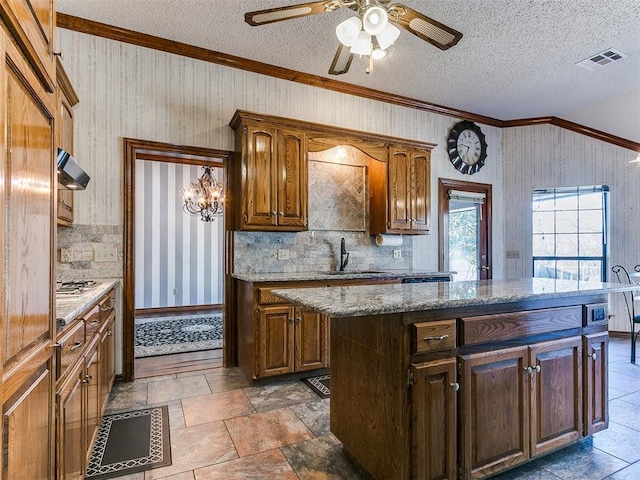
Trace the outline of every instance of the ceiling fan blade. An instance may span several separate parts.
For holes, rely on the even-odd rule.
[[[389,7],[389,15],[390,19],[406,30],[424,40],[443,50],[445,50],[457,44],[463,34],[406,6],[399,4],[394,4]]]
[[[346,73],[349,69],[354,56],[350,51],[350,48],[340,44],[337,50],[334,58],[331,65],[328,73],[332,75],[340,75]]]
[[[245,14],[245,21],[252,26],[257,26],[290,19],[328,12],[336,10],[344,4],[339,0],[327,0],[300,4],[283,7],[250,12]]]

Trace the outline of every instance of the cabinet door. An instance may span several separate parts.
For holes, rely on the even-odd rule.
[[[608,427],[608,372],[607,368],[608,348],[608,332],[594,334],[583,336],[584,350],[584,382],[585,394],[584,411],[585,415],[584,426],[584,435],[588,436]]]
[[[407,150],[393,147],[390,151],[388,170],[389,206],[389,220],[390,230],[409,230],[411,227],[411,206],[410,167],[411,161],[409,152]]]
[[[58,93],[59,97],[59,107],[58,109],[60,116],[58,120],[59,136],[59,146],[73,155],[73,113],[71,104],[62,93]],[[67,226],[73,224],[74,214],[74,191],[66,188],[58,183],[58,208],[57,212],[58,224]]]
[[[0,85],[0,113],[2,134],[0,141],[0,262],[4,268],[0,282],[0,362],[2,405],[0,473],[2,479],[22,479],[37,480],[54,478],[54,406],[53,341],[55,337],[55,325],[53,293],[53,241],[54,187],[53,137],[55,105],[54,95],[45,92],[24,58],[4,32],[0,28],[0,52],[3,62]]]
[[[85,453],[87,461],[90,455],[92,446],[99,424],[100,411],[99,382],[99,373],[100,369],[98,343],[97,337],[93,344],[88,349],[85,359],[85,372],[86,406],[86,420]]]
[[[456,404],[457,390],[456,375],[456,360],[452,358],[418,365],[412,365],[413,380],[412,395],[412,478],[416,480],[424,480],[441,479],[453,480],[457,479],[456,470],[456,446],[457,436],[456,417],[457,413]]]
[[[99,352],[100,360],[99,385],[100,408],[98,413],[102,414],[105,410],[111,388],[112,388],[115,376],[115,337],[114,333],[115,323],[115,315],[113,312],[106,323],[105,328],[101,330],[100,337],[100,348]]]
[[[243,161],[242,175],[243,185],[243,197],[242,228],[272,226],[277,224],[276,202],[277,198],[277,185],[276,132],[275,128],[269,128],[253,126],[247,126],[245,150]]]
[[[430,227],[430,188],[430,152],[426,152],[414,151],[411,156],[411,230],[418,233],[425,233],[429,231]]]
[[[63,480],[82,479],[85,468],[84,462],[86,453],[83,448],[85,444],[84,437],[86,426],[83,415],[83,397],[84,365],[81,360],[69,371],[65,381],[59,387],[56,393],[56,402],[58,406],[57,431],[57,466],[58,478]]]
[[[542,454],[579,439],[582,434],[582,405],[583,401],[582,378],[582,340],[580,336],[556,341],[540,343],[530,347],[530,365],[535,369],[531,377],[531,456]]]
[[[529,417],[530,393],[527,369],[528,363],[528,347],[518,347],[498,351],[468,355],[460,357],[461,369],[459,398],[460,406],[461,462],[462,478],[480,478],[522,463],[529,459]]]
[[[294,319],[294,307],[286,305],[280,306],[264,307],[260,309],[259,320],[259,333],[258,354],[259,378],[264,377],[289,373],[294,371],[294,347],[293,343]]]
[[[295,371],[299,371],[317,369],[327,366],[326,357],[326,319],[324,315],[299,308],[295,308]]]
[[[306,230],[307,222],[307,200],[308,192],[306,135],[299,132],[284,130],[278,130],[278,154],[277,187],[278,226],[287,227],[299,227],[295,230]]]

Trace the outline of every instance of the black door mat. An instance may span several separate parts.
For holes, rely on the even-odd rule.
[[[168,406],[156,407],[104,416],[98,430],[97,438],[88,465],[85,478],[93,480],[107,479],[115,477],[171,465],[171,459]]]
[[[330,375],[324,375],[320,376],[315,376],[301,379],[303,382],[307,384],[310,388],[322,398],[328,398],[330,395]]]

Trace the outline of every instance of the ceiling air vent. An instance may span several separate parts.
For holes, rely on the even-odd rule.
[[[577,65],[591,71],[596,70],[617,61],[627,57],[627,55],[615,49],[609,49],[591,57],[581,61],[576,64]]]

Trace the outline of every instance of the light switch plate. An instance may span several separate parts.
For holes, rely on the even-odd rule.
[[[289,254],[290,254],[289,250],[285,249],[279,249],[278,251],[277,258],[282,261],[289,260],[290,256]]]
[[[519,259],[520,257],[520,251],[507,251],[506,253],[506,257],[512,259]]]
[[[111,247],[101,246],[96,245],[94,248],[94,262],[117,262],[117,250]]]

